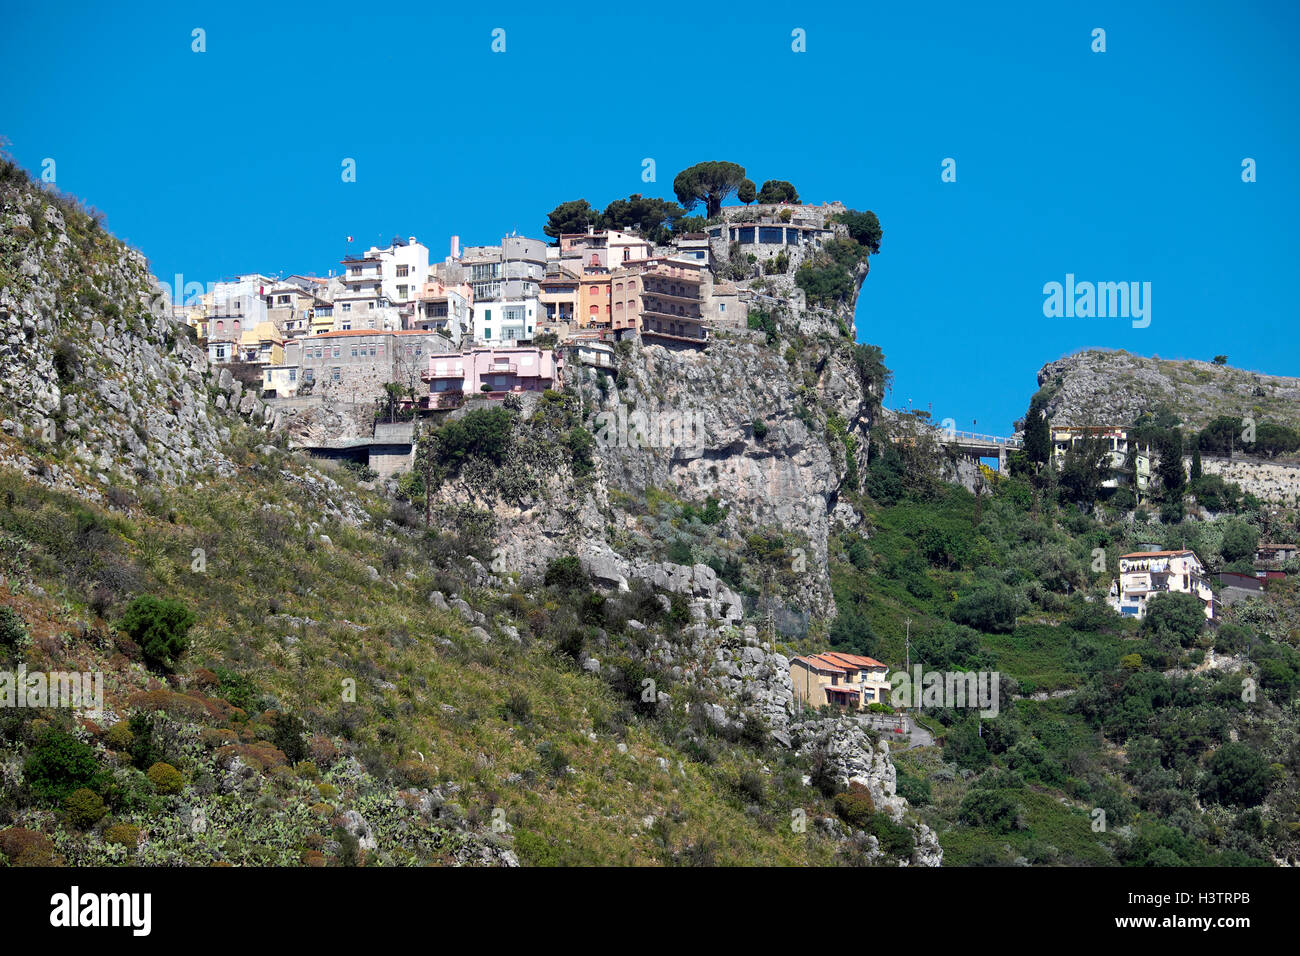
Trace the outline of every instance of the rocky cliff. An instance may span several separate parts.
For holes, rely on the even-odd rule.
[[[1133,355],[1124,351],[1085,350],[1044,365],[1037,375],[1038,384],[1049,392],[1047,415],[1055,425],[1130,424],[1142,413],[1166,404],[1189,427],[1200,428],[1219,415],[1252,416],[1258,421],[1300,423],[1300,378],[1263,374],[1204,361],[1179,361]]]
[[[221,412],[232,404],[261,423],[263,410],[257,400],[235,394],[236,382],[213,380],[204,352],[198,348],[185,325],[173,320],[143,255],[103,231],[96,219],[73,201],[38,188],[15,170],[0,183],[0,425],[17,442],[6,455],[9,462],[38,473],[45,482],[95,498],[107,485],[177,484],[208,468],[227,475],[233,468],[220,443],[230,423]]]

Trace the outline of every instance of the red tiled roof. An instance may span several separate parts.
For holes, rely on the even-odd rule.
[[[1177,550],[1138,552],[1121,555],[1121,558],[1163,557],[1192,553],[1191,549],[1180,549]]]
[[[796,657],[794,660],[818,670],[834,673],[846,673],[844,668],[816,655],[808,657]]]
[[[886,665],[872,658],[866,656],[847,654],[840,652],[825,652],[821,656],[854,668],[871,668],[886,667]]]

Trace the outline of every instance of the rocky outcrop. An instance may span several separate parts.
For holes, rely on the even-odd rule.
[[[868,788],[877,811],[888,813],[895,823],[908,823],[914,831],[915,843],[911,864],[921,866],[940,866],[944,855],[935,833],[925,824],[909,818],[907,801],[896,793],[897,772],[891,760],[888,741],[874,743],[860,720],[850,715],[834,719],[816,718],[792,724],[789,731],[797,739],[800,755],[810,755],[816,751],[824,751],[833,771],[843,784],[859,783]]]
[[[101,231],[94,219],[68,201],[50,195],[24,179],[11,177],[0,186],[0,430],[38,452],[42,480],[84,494],[88,484],[178,484],[209,467],[224,475],[234,469],[221,447],[227,436],[226,408],[258,426],[274,427],[274,420],[255,396],[241,394],[236,381],[214,381],[204,352],[197,347],[187,327],[159,305],[165,300],[142,255]]]
[[[870,400],[853,364],[850,342],[831,338],[815,343],[820,350],[808,379],[796,373],[781,352],[748,333],[737,332],[702,351],[671,351],[658,346],[634,347],[615,380],[594,369],[572,368],[571,377],[593,419],[604,483],[612,490],[643,500],[651,489],[666,490],[685,501],[700,503],[713,496],[726,506],[730,528],[740,539],[758,529],[779,529],[807,542],[806,568],[788,598],[796,606],[820,616],[834,616],[826,568],[828,535],[839,518],[835,507],[849,468],[844,443],[828,436],[827,420],[835,416],[854,438],[858,468],[864,467],[870,421]]]
[[[1129,425],[1141,414],[1166,403],[1187,425],[1199,429],[1219,415],[1252,416],[1259,420],[1290,424],[1300,420],[1300,378],[1261,374],[1204,361],[1177,361],[1137,356],[1124,351],[1085,350],[1044,365],[1036,377],[1039,385],[1048,390],[1047,415],[1057,425]]]

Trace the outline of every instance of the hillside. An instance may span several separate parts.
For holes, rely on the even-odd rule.
[[[1300,423],[1300,378],[1261,374],[1205,361],[1179,361],[1139,356],[1123,351],[1085,350],[1045,364],[1038,373],[1037,382],[1049,396],[1046,408],[1049,419],[1057,425],[1132,424],[1141,414],[1166,406],[1182,419],[1184,426],[1200,429],[1219,416],[1246,417],[1286,424]]]
[[[9,864],[797,864],[937,865],[942,851],[900,796],[883,735],[838,721],[809,721],[791,709],[785,658],[740,615],[762,568],[720,563],[731,585],[666,541],[668,527],[713,541],[719,554],[756,531],[769,564],[786,560],[781,535],[799,527],[810,554],[825,548],[840,478],[854,470],[866,387],[839,327],[827,342],[841,358],[829,367],[815,354],[780,361],[774,335],[761,353],[739,348],[731,374],[753,377],[752,360],[802,379],[749,396],[771,421],[771,445],[741,438],[753,412],[737,400],[719,408],[714,395],[733,388],[708,367],[649,357],[678,367],[638,387],[709,405],[709,443],[682,480],[625,448],[593,451],[573,438],[597,413],[580,390],[485,412],[501,444],[446,461],[429,529],[410,481],[378,487],[290,452],[276,418],[226,374],[211,369],[183,326],[149,310],[157,291],[140,256],[103,232],[75,202],[41,190],[10,166],[0,186],[5,220],[0,306],[9,337],[3,354],[0,541],[1,651],[7,671],[103,673],[104,711],[88,716],[65,708],[5,708],[0,762],[0,856]],[[825,561],[769,590],[795,607],[828,610]],[[777,473],[804,500],[772,508],[762,493]],[[852,814],[833,800],[854,779]],[[727,476],[726,460],[754,462]]]
[[[1112,611],[1106,600],[1120,555],[1152,546],[1194,548],[1209,572],[1249,567],[1261,537],[1300,538],[1297,511],[1221,488],[1210,512],[1206,482],[1139,505],[1018,459],[1012,476],[977,469],[880,412],[885,357],[847,334],[867,254],[838,233],[837,279],[816,305],[787,277],[735,280],[751,297],[747,326],[722,330],[703,352],[619,342],[608,368],[573,364],[562,389],[469,400],[457,411],[422,420],[415,467],[385,481],[290,450],[285,421],[208,362],[183,325],[149,311],[158,291],[141,256],[107,235],[72,201],[41,190],[11,166],[1,180],[0,317],[7,333],[0,373],[0,679],[15,673],[102,672],[102,712],[31,706],[0,709],[0,860],[6,864],[285,865],[1293,865],[1300,860],[1300,755],[1294,702],[1300,685],[1300,595],[1293,565],[1209,623],[1191,595],[1158,595],[1142,622]],[[998,673],[996,717],[949,699],[916,706],[914,729],[883,705],[861,716],[797,702],[791,659],[831,649],[949,676]],[[1046,367],[1060,415],[1094,413],[1081,393],[1090,361],[1180,381],[1159,361],[1090,352]],[[1199,397],[1217,414],[1239,399],[1233,369],[1210,369],[1224,384]],[[1285,415],[1293,385],[1261,382],[1270,415]]]

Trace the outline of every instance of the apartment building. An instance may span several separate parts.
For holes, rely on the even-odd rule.
[[[472,341],[474,311],[472,287],[468,283],[447,284],[437,279],[429,279],[418,296],[410,327],[418,330],[444,333],[455,349]]]
[[[558,266],[557,271],[547,274],[540,282],[539,302],[542,312],[537,327],[537,333],[552,333],[563,339],[576,325],[576,320],[579,310],[579,298],[580,279],[577,274]]]
[[[532,338],[542,312],[540,305],[540,284],[546,275],[548,256],[546,242],[517,236],[503,237],[499,245],[466,247],[461,255],[457,238],[453,237],[452,256],[435,270],[437,278],[446,283],[468,283],[472,289],[474,310],[474,340],[480,344],[507,344]]]
[[[578,274],[589,268],[594,269],[614,270],[632,261],[647,259],[653,255],[653,247],[650,242],[636,235],[614,230],[597,231],[592,227],[585,233],[561,234],[559,248],[559,265],[569,271]]]
[[[272,287],[266,294],[268,319],[285,339],[291,339],[311,334],[315,309],[327,304],[316,291],[307,289],[297,283],[286,281]]]
[[[653,258],[634,265],[637,274],[639,306],[639,327],[642,340],[654,344],[701,346],[707,343],[709,335],[704,313],[704,301],[701,294],[703,280],[701,262],[674,256]]]
[[[1107,601],[1120,613],[1140,619],[1145,617],[1149,601],[1159,595],[1171,593],[1184,593],[1193,595],[1202,602],[1207,619],[1214,619],[1216,600],[1202,562],[1192,550],[1157,550],[1137,552],[1122,555],[1119,560],[1119,576],[1112,584]]]

